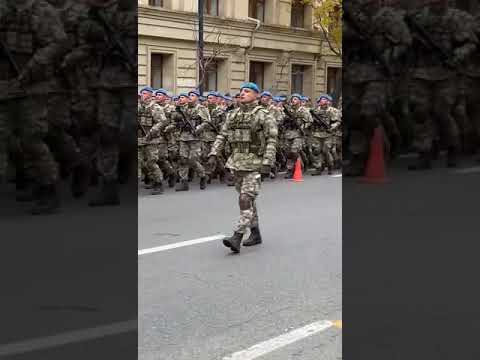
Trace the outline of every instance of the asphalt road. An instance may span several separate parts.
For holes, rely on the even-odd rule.
[[[480,164],[464,158],[458,169],[446,169],[442,159],[436,162],[433,170],[409,173],[405,169],[410,161],[400,158],[388,172],[389,183],[381,185],[360,184],[356,179],[343,178],[343,315],[347,325],[343,334],[344,347],[343,354],[345,359],[369,360],[374,359],[480,359],[480,350],[474,344],[478,341],[480,310],[479,312],[480,295],[478,290],[479,216],[478,205],[480,201]]]
[[[280,336],[319,321],[342,320],[342,178],[329,176],[313,177],[305,174],[305,182],[296,183],[280,179],[263,183],[258,205],[263,244],[252,248],[243,248],[239,255],[234,255],[217,240],[138,256],[139,276],[138,282],[139,300],[139,360],[193,360],[254,359],[238,353],[260,343],[276,339]],[[152,196],[142,189],[138,199],[139,249],[146,249],[221,234],[229,235],[238,214],[237,195],[233,187],[214,183],[202,192],[195,183],[189,192],[176,193],[170,188],[161,196]],[[330,326],[325,330],[299,339],[265,354],[260,359],[272,360],[295,359],[312,360],[341,358],[341,326]]]

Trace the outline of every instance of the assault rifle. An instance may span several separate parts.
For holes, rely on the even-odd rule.
[[[343,17],[350,25],[364,42],[366,42],[369,48],[373,53],[375,57],[380,63],[384,69],[384,70],[389,78],[393,75],[393,71],[389,65],[385,60],[382,53],[378,49],[372,38],[371,34],[363,28],[361,24],[357,20],[354,14],[352,14],[349,6],[343,6]]]
[[[429,48],[439,54],[444,64],[451,69],[455,69],[451,56],[440,46],[432,40],[427,31],[410,16],[405,16],[405,20],[410,29],[414,30],[419,37],[420,41]]]
[[[176,110],[181,116],[184,124],[187,125],[193,135],[195,135],[196,131],[196,130],[192,123],[187,120],[185,115],[183,111],[180,106],[176,106]]]
[[[120,39],[117,34],[117,31],[115,31],[100,10],[98,9],[92,12],[95,17],[104,28],[106,31],[109,38],[110,42],[112,42],[126,62],[127,69],[132,75],[136,75],[136,63],[130,54],[126,46]]]
[[[330,125],[326,123],[323,119],[316,114],[313,109],[311,109],[309,110],[314,120],[316,120],[317,123],[322,126],[327,130],[330,130]]]
[[[300,125],[299,127],[295,120],[296,118],[296,116],[292,114],[292,113],[289,107],[285,105],[284,104],[283,109],[284,111],[287,116],[288,120],[287,123],[290,124],[294,125],[294,127],[298,129],[302,135],[303,136],[305,136],[305,134]]]

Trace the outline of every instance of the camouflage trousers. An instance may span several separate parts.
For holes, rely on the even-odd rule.
[[[200,163],[201,153],[201,141],[181,141],[179,149],[179,167],[178,171],[180,180],[184,181],[188,181],[188,173],[190,168],[193,168],[199,177],[205,177],[206,175],[204,166]]]
[[[148,178],[155,183],[159,183],[163,182],[164,178],[163,174],[158,164],[159,158],[159,154],[160,150],[159,145],[148,145],[138,146],[138,180],[140,181],[142,177],[142,170],[145,169],[147,173]],[[166,146],[162,146],[165,148],[166,151]]]
[[[324,167],[333,167],[334,158],[333,153],[334,149],[334,145],[333,141],[329,138],[325,138],[311,137],[308,141],[308,146],[310,147],[312,166],[316,169],[321,169]]]
[[[301,138],[295,138],[291,139],[285,139],[285,145],[287,161],[286,163],[286,167],[288,171],[292,171],[295,165],[295,163],[301,154],[302,149],[303,151],[304,144],[304,140]]]
[[[258,214],[255,202],[260,190],[261,184],[261,176],[259,172],[241,171],[234,171],[234,181],[236,190],[239,194],[239,198],[240,216],[234,228],[234,231],[245,235],[247,228],[258,226]]]
[[[64,94],[50,94],[48,101],[48,118],[49,126],[47,138],[47,141],[51,149],[60,165],[68,170],[74,167],[79,163],[80,155],[80,151],[74,139],[69,133],[71,126],[71,115],[70,111],[71,107],[71,102],[68,96]]]
[[[121,142],[121,137],[122,129],[132,127],[125,124],[134,124],[137,120],[137,110],[136,112],[137,98],[135,88],[119,88],[117,89],[100,89],[98,93],[98,121],[100,129],[100,144],[97,159],[97,168],[105,181],[109,182],[118,180],[118,166]],[[134,132],[131,136],[137,136]]]
[[[57,182],[58,178],[58,169],[57,164],[51,151],[45,140],[48,131],[47,108],[47,97],[40,95],[35,95],[27,97],[0,101],[0,175],[5,173],[7,161],[7,155],[6,144],[9,136],[14,136],[25,163],[29,165],[25,169],[27,176],[35,181],[38,185],[51,185]]]
[[[438,133],[448,147],[458,148],[460,143],[459,138],[459,130],[456,122],[452,115],[452,111],[456,98],[456,92],[455,85],[451,80],[435,81],[428,81],[421,79],[413,79],[410,86],[410,102],[412,109],[412,114],[415,122],[414,129],[414,148],[420,152],[427,152],[431,151],[433,142]]]

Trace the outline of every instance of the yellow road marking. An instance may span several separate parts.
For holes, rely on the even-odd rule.
[[[332,321],[333,325],[334,326],[340,329],[342,329],[342,320],[338,320],[336,321]]]

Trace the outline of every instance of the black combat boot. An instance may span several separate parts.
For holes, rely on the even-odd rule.
[[[79,165],[73,169],[71,185],[71,191],[74,198],[79,198],[85,195],[86,191],[87,192],[90,181],[90,168],[86,165]]]
[[[188,176],[188,182],[192,182],[194,178],[195,174],[194,170],[193,169],[189,169]]]
[[[455,148],[453,147],[449,147],[447,151],[447,155],[446,166],[449,168],[457,167],[457,153]]]
[[[205,177],[201,177],[200,180],[200,189],[202,190],[206,189],[207,178]]]
[[[294,169],[287,169],[287,173],[285,174],[284,179],[292,179],[293,177]]]
[[[20,191],[17,191],[16,196],[16,201],[19,202],[29,202],[34,201],[38,199],[40,194],[40,187],[37,185],[32,185],[31,187],[29,186],[24,189]]]
[[[32,215],[37,215],[50,214],[54,213],[59,209],[60,205],[59,197],[57,187],[54,185],[45,185],[39,187],[38,192],[38,196],[31,211]]]
[[[101,188],[98,194],[94,199],[89,202],[89,206],[93,207],[106,206],[112,206],[119,205],[120,203],[118,190],[118,186],[116,181],[109,181],[102,184]]]
[[[327,171],[328,175],[332,175],[333,173],[333,168],[334,167],[331,166],[327,167]]]
[[[344,175],[347,176],[355,177],[362,176],[364,172],[365,160],[363,156],[359,154],[357,155],[353,155],[348,166],[345,168]]]
[[[156,183],[153,185],[151,195],[159,195],[164,193],[163,183],[161,182],[157,183]]]
[[[241,243],[244,235],[238,232],[234,232],[234,234],[230,237],[224,239],[223,242],[224,246],[228,247],[229,248],[235,253],[239,253],[240,251]]]
[[[418,157],[416,163],[412,164],[408,166],[408,170],[414,171],[421,170],[427,170],[432,168],[431,159],[431,153],[429,152],[420,152]]]
[[[188,191],[189,189],[189,185],[187,180],[182,180],[179,184],[176,189],[176,191]]]
[[[173,188],[174,187],[176,182],[176,178],[175,174],[171,174],[168,179],[168,186],[169,188]]]
[[[262,243],[262,239],[260,231],[258,226],[253,226],[255,227],[251,227],[251,232],[249,238],[245,241],[243,242],[243,246],[247,247],[257,245]]]
[[[314,171],[312,171],[311,175],[314,176],[318,176],[322,175],[323,169],[323,167],[319,168],[315,168]]]

